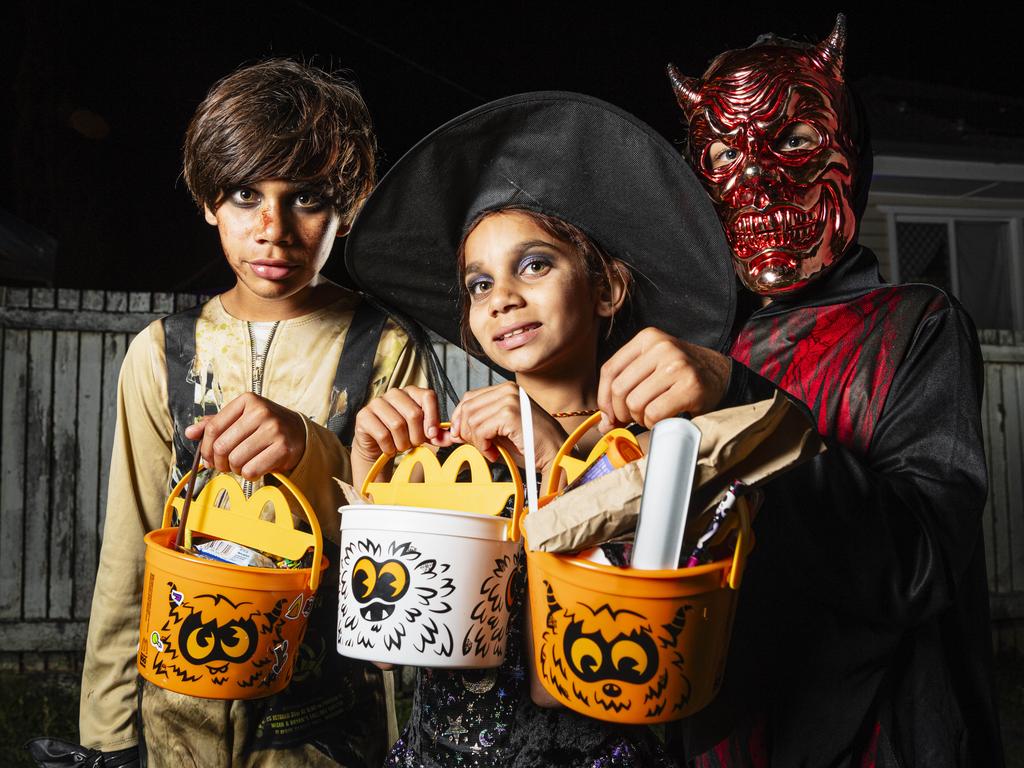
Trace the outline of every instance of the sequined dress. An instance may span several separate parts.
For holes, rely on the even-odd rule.
[[[536,706],[530,698],[527,662],[523,646],[525,562],[521,551],[517,556],[509,590],[512,606],[506,660],[499,668],[483,670],[418,669],[410,719],[385,762],[385,766],[431,768],[505,766],[523,767],[556,766],[587,768],[617,768],[621,766],[651,766],[655,768],[672,768],[676,765],[665,756],[655,735],[645,726],[619,726],[587,718],[563,708],[549,709]]]

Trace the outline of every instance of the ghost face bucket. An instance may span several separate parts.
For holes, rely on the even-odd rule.
[[[377,662],[443,668],[495,668],[503,662],[510,611],[522,569],[522,551],[517,532],[522,506],[522,486],[513,460],[502,450],[513,481],[494,484],[484,457],[473,447],[465,444],[454,451],[442,467],[429,449],[420,446],[405,457],[390,483],[373,481],[391,457],[383,456],[372,469],[361,491],[376,503],[342,507],[338,652],[345,656]],[[510,496],[514,498],[513,519],[498,517]],[[413,467],[422,467],[424,482],[411,482]],[[462,467],[469,467],[471,482],[456,482]]]
[[[738,498],[739,535],[731,558],[691,568],[664,570],[640,570],[603,565],[586,560],[527,549],[528,584],[534,648],[534,669],[546,690],[568,708],[595,719],[626,724],[653,724],[679,719],[697,712],[712,700],[721,684],[742,573],[752,544],[747,501]],[[557,461],[571,483],[586,463],[571,458],[571,447],[597,420],[591,419],[570,436]],[[545,501],[553,497],[559,473],[553,471]]]
[[[186,536],[197,535],[228,540],[288,559],[300,560],[309,548],[313,549],[312,568],[288,569],[245,567],[204,559],[175,549],[176,527],[170,527],[173,510],[183,502],[178,496],[188,479],[187,473],[167,500],[162,527],[146,535],[146,562],[137,665],[142,676],[161,688],[196,697],[216,699],[254,699],[276,694],[288,685],[322,573],[329,563],[322,555],[322,540],[318,522],[305,498],[285,477],[274,475],[299,503],[312,529],[310,533],[295,530],[287,499],[279,488],[265,485],[247,499],[238,483],[228,475],[215,476],[192,503],[186,524]],[[269,502],[275,510],[275,522],[260,519],[260,512]],[[231,508],[215,506],[226,495]]]

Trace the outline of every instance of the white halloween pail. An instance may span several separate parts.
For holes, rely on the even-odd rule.
[[[520,588],[523,554],[517,525],[522,511],[522,487],[512,458],[504,456],[513,476],[511,483],[492,483],[485,459],[472,446],[460,446],[441,467],[428,449],[418,449],[406,456],[390,483],[373,483],[378,471],[372,471],[362,489],[380,503],[342,506],[338,652],[345,656],[383,663],[444,668],[482,668],[499,666],[505,658],[507,628],[515,591]],[[497,516],[511,495],[515,498],[512,518]],[[423,466],[423,482],[410,482],[413,465]],[[456,482],[460,470],[468,464],[472,482]],[[419,501],[422,507],[400,502]],[[439,501],[451,509],[436,508]]]

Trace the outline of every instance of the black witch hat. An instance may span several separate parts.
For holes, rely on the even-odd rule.
[[[630,305],[616,316],[612,336],[602,350],[605,357],[645,326],[653,325],[677,337],[721,351],[725,350],[735,309],[736,292],[730,253],[718,218],[707,195],[680,154],[648,125],[610,104],[577,93],[534,92],[501,99],[461,115],[427,135],[394,165],[365,203],[347,239],[345,259],[348,272],[363,290],[455,344],[460,344],[457,250],[468,226],[483,212],[511,207],[529,209],[562,219],[581,229],[614,257],[629,265],[634,277]]]

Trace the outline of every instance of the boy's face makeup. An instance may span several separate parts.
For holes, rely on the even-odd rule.
[[[487,357],[500,366],[516,373],[555,373],[563,371],[579,376],[580,366],[594,366],[601,317],[611,313],[598,298],[594,287],[582,269],[573,246],[552,237],[526,215],[514,211],[489,215],[479,222],[464,242],[465,266],[462,279],[469,294],[469,323],[471,331]]]
[[[319,272],[327,260],[336,237],[342,235],[340,215],[316,190],[291,181],[271,179],[226,191],[215,211],[207,207],[205,213],[206,221],[217,227],[228,264],[236,276],[236,285],[231,292],[231,302],[236,310],[257,316],[265,313],[270,303],[301,303],[307,289],[316,283]]]

